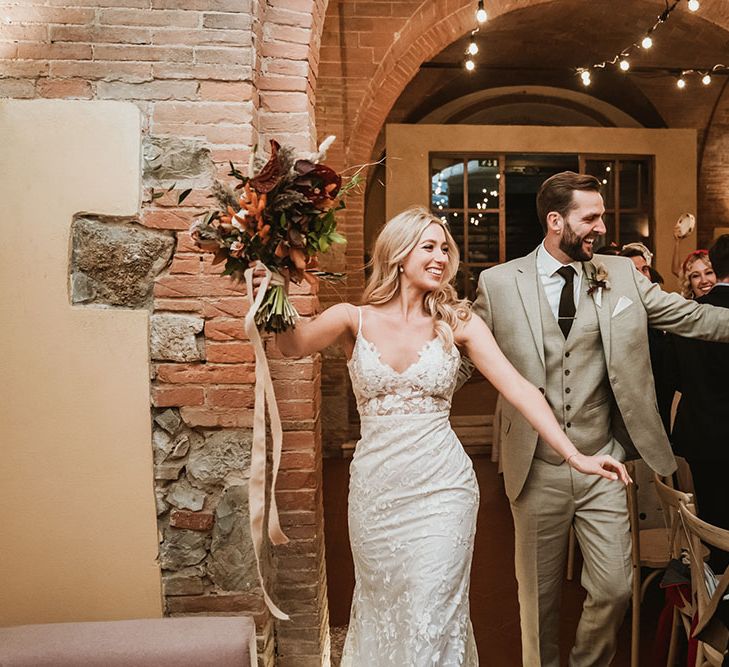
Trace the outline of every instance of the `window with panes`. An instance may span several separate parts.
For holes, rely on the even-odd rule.
[[[602,243],[614,242],[620,245],[640,240],[653,250],[653,212],[652,158],[639,156],[606,156],[562,154],[452,154],[430,153],[431,210],[447,223],[459,247],[461,262],[456,284],[459,294],[471,298],[475,297],[478,275],[486,268],[528,253],[542,240],[543,232],[536,215],[535,198],[540,184],[553,174],[567,170],[593,174],[601,181],[606,210],[605,219],[607,233]]]

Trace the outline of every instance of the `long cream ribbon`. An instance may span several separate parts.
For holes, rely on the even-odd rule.
[[[245,331],[254,347],[255,357],[255,391],[253,433],[249,487],[249,505],[250,527],[259,581],[267,607],[276,618],[289,621],[289,616],[279,609],[270,598],[266,590],[261,570],[260,555],[263,544],[263,524],[265,515],[266,467],[266,426],[265,415],[267,406],[269,415],[272,440],[272,476],[268,522],[268,535],[274,545],[286,544],[288,539],[283,532],[280,525],[275,493],[277,476],[280,465],[282,446],[282,428],[271,377],[263,345],[255,320],[255,315],[260,307],[268,289],[272,285],[279,284],[278,276],[274,277],[271,271],[259,262],[256,267],[264,267],[266,272],[255,298],[253,296],[253,278],[254,268],[248,268],[244,273],[250,307],[244,321]]]

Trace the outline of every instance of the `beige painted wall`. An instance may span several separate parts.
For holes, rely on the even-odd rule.
[[[68,294],[69,239],[72,216],[81,211],[113,215],[137,214],[140,201],[141,117],[134,104],[111,102],[36,101],[0,101],[0,240],[0,473],[0,625],[58,621],[114,619],[161,616],[160,572],[157,563],[157,534],[152,470],[149,397],[148,312],[70,306]]]
[[[615,128],[449,125],[405,125],[391,124],[386,127],[387,157],[387,218],[413,204],[430,205],[429,152],[450,151],[459,152],[576,153],[644,155],[655,155],[656,267],[666,280],[665,289],[677,289],[678,283],[671,273],[670,268],[673,246],[672,227],[683,212],[696,213],[697,202],[696,187],[696,162],[697,142],[695,130],[662,130]],[[680,245],[684,255],[697,246],[695,232]]]

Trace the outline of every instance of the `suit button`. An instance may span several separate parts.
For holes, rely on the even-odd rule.
[[[566,388],[565,389],[565,393],[569,394],[571,391],[572,390],[568,387]]]
[[[570,375],[570,370],[568,369],[566,370],[565,371],[565,375],[568,376]]]
[[[565,357],[569,358],[570,356],[570,352],[566,352],[565,355]]]
[[[567,411],[571,410],[571,405],[569,404],[568,403],[565,407]]]
[[[567,428],[570,428],[572,426],[571,423],[572,422],[567,422],[566,425]]]
[[[545,389],[542,387],[538,387],[539,391],[543,394],[545,394]]]

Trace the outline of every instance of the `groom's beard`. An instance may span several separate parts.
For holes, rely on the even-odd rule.
[[[568,223],[565,222],[562,235],[560,237],[559,248],[574,261],[587,261],[591,260],[593,256],[593,249],[586,250],[583,244],[585,236],[579,236],[573,232]]]

